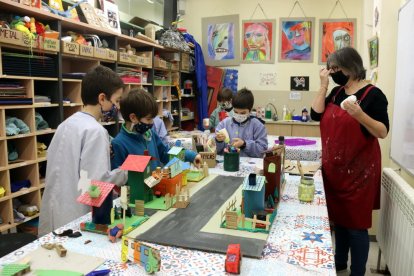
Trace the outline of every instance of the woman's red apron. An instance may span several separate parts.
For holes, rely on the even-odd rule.
[[[353,229],[367,229],[371,227],[372,221],[372,210],[380,207],[381,156],[378,139],[372,136],[366,137],[361,130],[360,123],[345,111],[333,103],[336,96],[344,88],[340,88],[330,104],[328,103],[320,123],[322,146],[322,170],[328,210],[330,220],[339,225]],[[362,102],[373,86],[369,86],[361,97],[360,102]]]

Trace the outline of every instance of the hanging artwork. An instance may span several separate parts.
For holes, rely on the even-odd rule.
[[[380,36],[380,30],[381,12],[381,0],[374,0],[373,5],[373,18],[372,16],[373,22],[372,21],[373,28],[373,35]]]
[[[368,51],[369,55],[370,67],[372,69],[378,67],[378,56],[379,44],[378,37],[374,37],[368,40]]]
[[[104,13],[108,20],[109,25],[113,31],[120,33],[121,33],[120,25],[119,14],[118,6],[116,4],[109,2],[111,1],[104,0]]]
[[[309,76],[291,76],[290,79],[290,90],[293,91],[309,91]]]
[[[326,63],[327,57],[335,51],[348,46],[355,47],[356,43],[356,19],[320,19],[320,40],[319,59],[319,63],[322,64]]]
[[[280,44],[279,62],[313,62],[313,48],[314,26],[314,18],[305,17],[307,18],[281,18],[280,21],[280,39],[279,46]]]
[[[242,25],[243,29],[242,34],[243,43],[242,47],[242,63],[274,63],[274,46],[275,34],[276,20],[271,20],[263,19],[261,20],[243,20]]]
[[[239,19],[239,15],[229,15],[227,16],[223,16],[202,18],[202,31],[203,37],[202,46],[204,50],[203,52],[206,65],[215,66],[222,66],[239,65],[240,61]]]

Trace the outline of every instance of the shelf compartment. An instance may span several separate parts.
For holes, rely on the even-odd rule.
[[[8,118],[6,117],[15,117],[21,120],[29,127],[30,131],[32,134],[35,128],[34,113],[33,109],[29,109],[25,108],[27,109],[8,109],[5,111],[6,119]],[[9,136],[7,137],[11,137],[13,136]],[[20,133],[18,134],[23,134],[21,133]]]
[[[50,107],[52,103],[53,104],[58,104],[59,102],[59,86],[58,82],[51,82],[47,81],[35,80],[34,83],[34,96],[45,96],[50,98],[50,103],[46,102],[47,103],[36,103],[34,98],[34,106],[41,107]]]
[[[36,123],[36,117],[37,113],[39,115],[47,122],[48,128],[40,129],[36,129],[40,126],[41,127],[45,127],[45,125],[39,122],[38,126],[35,127],[35,129],[36,133],[40,131],[40,132],[44,130],[50,131],[52,129],[57,129],[57,128],[60,123],[59,118],[56,114],[59,114],[59,107],[52,107],[50,108],[36,108],[35,111],[35,125]]]
[[[11,194],[13,198],[14,197],[19,196],[33,191],[39,189],[39,178],[38,167],[36,163],[30,165],[18,168],[12,169],[9,171],[10,177],[10,185],[11,187],[13,182],[18,181],[29,180],[30,182],[30,187],[26,189],[21,189]]]
[[[64,110],[63,111],[64,116],[64,120],[66,119],[77,112],[82,110],[82,106],[80,105],[76,105],[74,106],[65,106]]]
[[[62,72],[63,74],[70,73],[85,73],[97,66],[99,65],[99,61],[94,59],[92,60],[76,59],[72,59],[64,56],[62,59]],[[65,79],[69,79],[66,76]]]
[[[53,137],[53,133],[49,133],[49,134],[37,136],[36,138],[36,142],[38,143],[42,143],[47,147],[46,151],[47,151],[49,147]],[[39,155],[37,151],[37,143],[36,146],[36,153],[37,161],[40,162],[44,161],[46,160],[46,156],[45,154]]]
[[[17,197],[23,206],[24,205],[36,206],[40,212],[40,205],[41,201],[39,188],[37,186],[37,189],[24,194]],[[14,221],[15,217],[13,215],[13,220],[16,225],[16,226],[32,219],[39,216],[39,211],[31,216],[26,216],[25,220],[21,221]]]
[[[82,103],[81,94],[81,83],[75,82],[67,82],[69,83],[64,83],[63,88],[63,99],[67,98],[71,100],[71,103],[69,104],[64,104],[64,106],[71,106],[71,104],[80,104]]]
[[[24,138],[11,140],[7,141],[7,146],[8,150],[12,150],[12,146],[17,152],[18,156],[17,160],[13,161],[8,161],[9,168],[10,167],[16,166],[18,167],[22,165],[19,163],[35,161],[36,159],[36,149],[35,136],[30,136],[32,137],[26,137]]]
[[[14,221],[13,223],[12,205],[10,200],[5,200],[7,201],[1,201],[0,204],[0,216],[2,220],[2,223],[0,223],[0,233],[5,231],[10,228],[13,225]]]
[[[26,52],[26,51],[12,51],[1,51],[2,67],[2,74],[7,75],[25,76],[34,77],[50,77],[57,78],[57,55],[50,55],[38,54],[34,55]]]

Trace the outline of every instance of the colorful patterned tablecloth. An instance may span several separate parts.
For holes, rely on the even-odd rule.
[[[324,190],[320,170],[315,175],[315,200],[311,203],[300,203],[297,196],[298,187],[300,180],[298,176],[286,175],[287,183],[283,192],[276,219],[272,226],[266,245],[263,251],[263,258],[259,260],[247,258],[243,258],[241,269],[242,275],[336,275],[330,230]],[[106,260],[99,269],[111,269],[111,275],[147,275],[141,266],[129,263],[124,264],[120,263],[121,242],[110,243],[105,235],[83,232],[81,238],[56,237],[51,233],[19,249],[0,259],[0,265],[15,262],[45,242],[60,242],[70,251],[82,254],[100,257]],[[225,255],[217,254],[166,246],[153,245],[161,250],[162,263],[161,270],[155,275],[226,275],[224,268]],[[253,171],[256,166],[260,166],[263,160],[250,158],[241,158],[241,170],[235,173],[223,172],[221,162],[215,169],[211,169],[209,173],[217,173],[224,175],[246,176]],[[57,230],[57,232],[67,229],[79,230],[79,222],[90,220],[92,215],[88,214]],[[83,243],[87,240],[93,241],[86,245]]]

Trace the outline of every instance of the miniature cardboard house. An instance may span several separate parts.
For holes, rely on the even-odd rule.
[[[153,200],[153,192],[151,188],[146,185],[144,180],[148,178],[151,174],[150,164],[151,156],[132,155],[128,155],[127,159],[124,162],[120,168],[128,171],[128,185],[130,188],[130,203],[134,204],[136,200],[144,200],[145,203]]]
[[[255,212],[263,211],[265,208],[265,182],[266,180],[264,176],[253,174],[249,174],[251,175],[245,177],[242,185],[243,197],[243,205],[245,217],[253,218]]]
[[[184,162],[180,161],[180,163],[182,171],[182,186],[186,186],[187,184],[187,175],[191,168],[191,166],[189,162]]]
[[[112,196],[112,191],[115,186],[114,184],[103,182],[96,181],[92,181],[91,184],[92,185],[99,187],[100,192],[98,196],[91,197],[89,192],[84,193],[78,197],[77,201],[81,203],[92,207],[92,222],[96,224],[111,224],[111,212],[113,200]]]
[[[182,161],[185,161],[185,149],[183,147],[173,146],[168,152],[170,160],[174,160],[172,159],[177,158]]]
[[[281,183],[283,183],[284,171],[284,153],[285,149],[284,146],[275,146],[275,147],[265,152],[265,155],[263,163],[264,167],[263,168],[265,177],[267,182],[266,184],[265,195],[267,199],[271,195],[277,205],[280,201],[281,191]]]
[[[157,185],[153,188],[154,192],[155,192],[159,191],[163,197],[167,194],[174,195],[175,195],[176,190],[176,186],[177,184],[181,190],[182,182],[182,177],[183,177],[181,164],[182,165],[184,163],[177,158],[174,158],[164,166],[164,170],[168,170],[168,172],[169,172],[167,177],[163,177]]]

